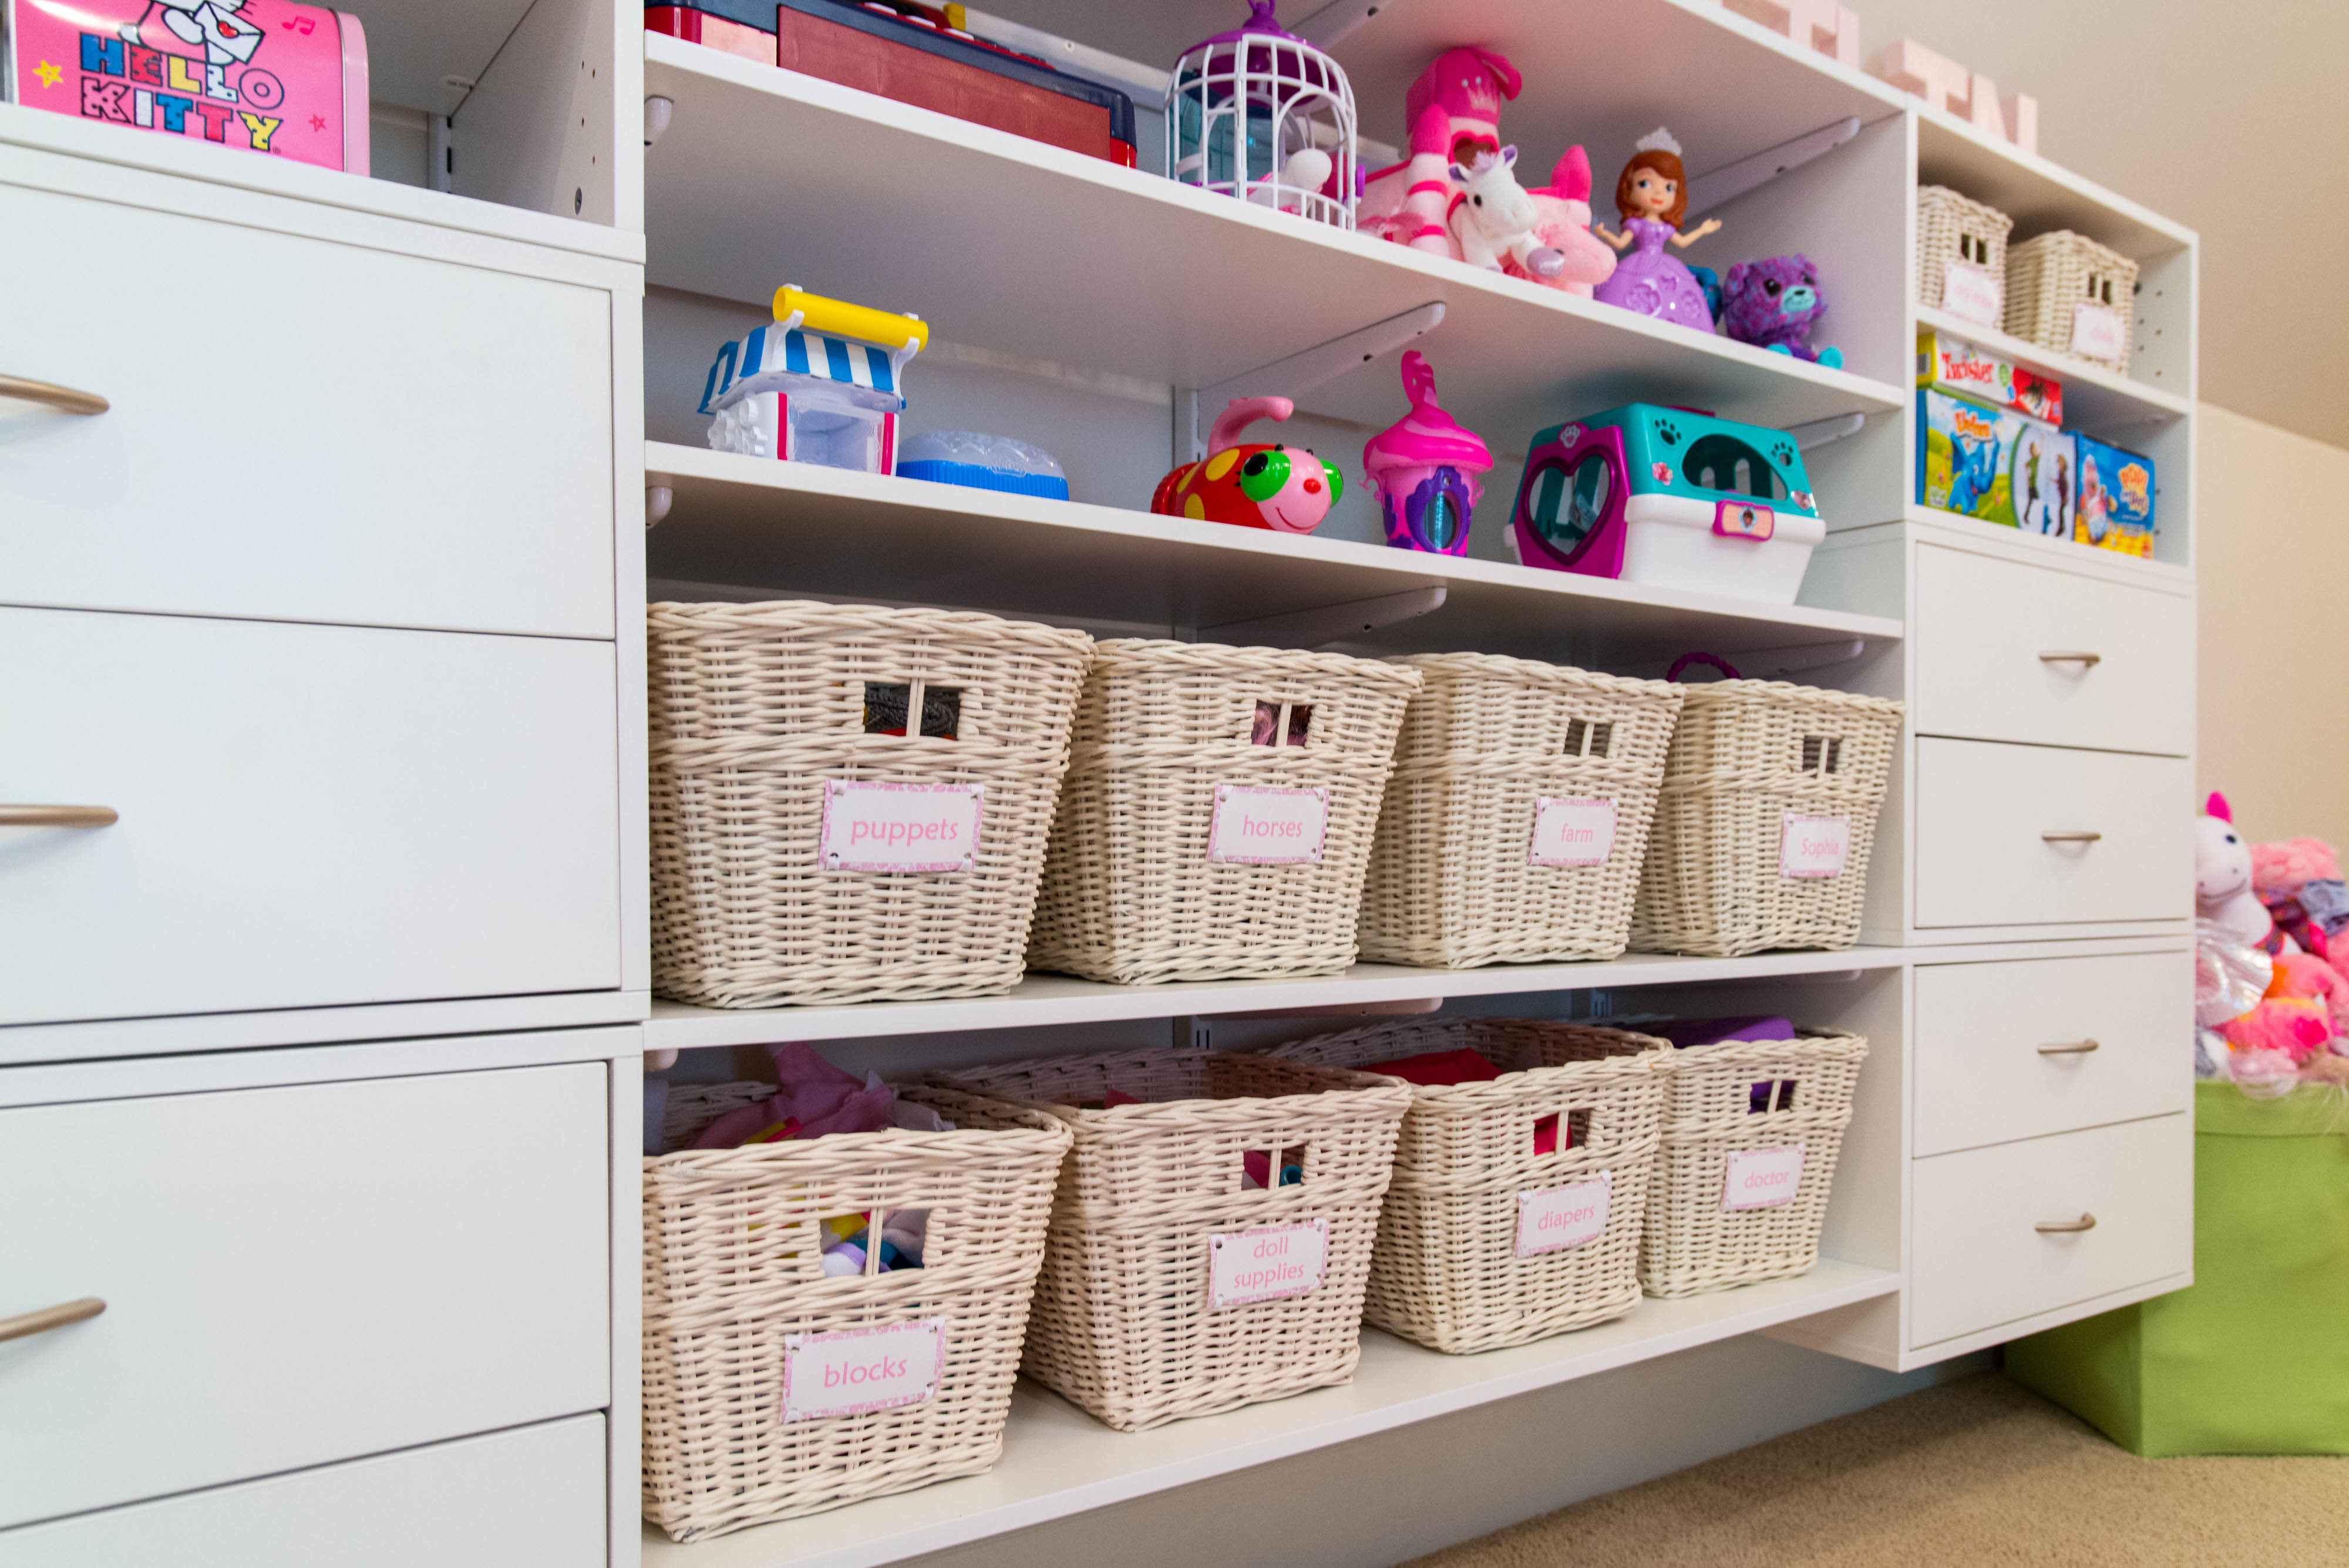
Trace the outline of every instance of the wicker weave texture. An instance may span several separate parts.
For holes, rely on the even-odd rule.
[[[1874,832],[1905,710],[1899,702],[1781,682],[1732,680],[1691,686],[1671,742],[1635,909],[1630,946],[1636,950],[1728,957],[1779,948],[1833,949],[1852,946],[1858,937]],[[1781,873],[1782,836],[1789,815],[1849,818],[1848,851],[1844,871],[1833,877],[1794,877]]]
[[[2074,232],[2054,230],[2011,248],[2006,262],[2005,330],[2009,334],[2056,352],[2072,354],[2075,307],[2082,304],[2114,310],[2124,326],[2119,358],[2101,361],[2127,373],[2136,322],[2135,299],[2139,265],[2109,248]]]
[[[1409,705],[1378,826],[1362,904],[1360,941],[1364,959],[1452,970],[1497,962],[1610,960],[1623,951],[1670,736],[1680,710],[1683,688],[1505,657],[1448,653],[1394,660],[1420,672],[1424,682]],[[1617,811],[1613,848],[1603,863],[1588,866],[1534,865],[1530,852],[1537,803],[1542,797],[1611,800]]]
[[[1868,1044],[1860,1036],[1799,1031],[1797,1040],[1739,1042],[1676,1051],[1668,1063],[1661,1145],[1657,1154],[1639,1267],[1640,1284],[1652,1296],[1679,1297],[1804,1273],[1815,1267],[1843,1133],[1852,1115],[1855,1087]],[[1725,1207],[1731,1154],[1798,1145],[1804,1149],[1800,1183],[1792,1200],[1773,1207],[1734,1210]],[[1790,1107],[1755,1111],[1755,1085],[1769,1085],[1762,1103]]]
[[[1131,1051],[1019,1061],[958,1073],[963,1086],[1041,1107],[1073,1128],[1075,1142],[1057,1194],[1022,1370],[1113,1428],[1131,1431],[1350,1380],[1359,1358],[1360,1322],[1381,1204],[1409,1090],[1397,1081],[1241,1054]],[[1320,1285],[1304,1294],[1217,1309],[1208,1300],[1210,1236],[1315,1220],[1328,1223],[1328,1251]],[[1301,1184],[1246,1187],[1247,1154],[1268,1153],[1274,1168],[1301,1152]],[[1113,1088],[1149,1103],[1091,1110]]]
[[[924,1086],[903,1092],[936,1108],[961,1130],[941,1134],[894,1130],[644,1159],[643,1514],[679,1542],[691,1541],[986,1469],[997,1462],[1056,1180],[1071,1136],[1056,1120]],[[928,1400],[871,1413],[784,1421],[781,1409],[787,1335],[934,1319],[947,1319],[939,1387]],[[928,1210],[924,1268],[840,1279],[823,1275],[817,1225],[825,1217],[876,1210]],[[667,1123],[675,1142],[723,1112],[772,1094],[771,1084],[676,1088]]]
[[[781,602],[754,605],[662,603],[648,607],[654,986],[664,995],[706,1005],[741,1008],[999,993],[1018,982],[1090,641],[1086,634],[970,613]],[[819,862],[828,780],[983,785],[977,860],[969,871],[913,873],[826,870]],[[957,736],[865,733],[867,684],[910,688],[913,712],[931,692],[958,692]]]
[[[1123,639],[1100,643],[1077,710],[1072,757],[1052,838],[1029,960],[1031,967],[1124,983],[1339,973],[1354,962],[1361,888],[1397,732],[1419,675],[1410,669],[1338,655]],[[1208,858],[1218,785],[1328,790],[1326,829],[1319,863],[1257,865]],[[1301,734],[1303,744],[1254,744],[1260,704],[1269,710],[1273,740]]]
[[[1940,307],[1944,302],[1948,262],[1955,260],[1975,266],[2003,286],[2007,274],[2008,238],[2014,220],[1999,211],[1943,186],[1922,186],[1918,192],[1918,298],[1928,306]]]
[[[1505,1071],[1501,1079],[1440,1087],[1414,1086],[1399,1138],[1393,1180],[1382,1208],[1364,1310],[1368,1322],[1434,1349],[1460,1355],[1522,1344],[1623,1315],[1641,1298],[1637,1266],[1652,1162],[1658,1144],[1670,1046],[1637,1033],[1537,1020],[1464,1018],[1380,1024],[1276,1047],[1273,1057],[1350,1068],[1432,1052],[1475,1048]],[[1595,1180],[1608,1174],[1610,1204],[1602,1233],[1582,1245],[1518,1256],[1519,1195]],[[1574,1135],[1568,1147],[1536,1154],[1537,1127],[1547,1117]]]

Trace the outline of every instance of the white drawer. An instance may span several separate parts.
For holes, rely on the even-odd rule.
[[[2192,915],[2191,768],[2187,760],[1921,737],[1917,742],[1915,923],[1921,928],[2183,919]],[[2094,840],[2062,836],[2097,834]]]
[[[616,653],[612,643],[46,610],[0,609],[0,803],[104,805],[120,814],[111,827],[0,827],[0,1023],[611,989],[620,981]]]
[[[2194,609],[2184,597],[1948,548],[1920,545],[1917,555],[1917,618],[1909,645],[1916,663],[1915,731],[1921,733],[2184,755],[2192,750]],[[2095,655],[2095,662],[2042,657],[2075,653]]]
[[[1919,1348],[2188,1272],[2192,1264],[2192,1119],[2175,1115],[1917,1160],[1913,1167],[1909,1295],[1911,1347]],[[2076,1222],[2093,1217],[2094,1229],[2050,1233],[2038,1226]]]
[[[14,1568],[604,1568],[605,1559],[605,1417],[587,1416],[0,1532],[0,1559]]]
[[[0,1345],[0,1526],[23,1522],[599,1408],[609,1401],[609,1069],[591,1064],[0,1109],[0,1316],[93,1297],[107,1303],[99,1316]]]
[[[2192,954],[2181,952],[1920,966],[1915,974],[1915,1151],[1922,1156],[2189,1110],[2192,1100]]]
[[[0,399],[0,602],[607,638],[614,634],[613,292],[371,246],[0,182],[0,234],[47,239],[0,246],[0,297],[16,302],[0,339],[0,374],[83,389],[110,400],[109,411],[82,418]],[[202,202],[214,188],[150,175],[141,187],[166,205]],[[30,179],[72,162],[10,149],[0,171]],[[323,223],[288,201],[268,208],[290,228]]]

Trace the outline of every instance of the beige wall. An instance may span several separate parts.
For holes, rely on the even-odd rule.
[[[2310,834],[2349,849],[2349,721],[2336,669],[2349,617],[2349,452],[2206,404],[2199,410],[2195,551],[2199,580],[2199,798],[2214,788],[2229,794],[2239,823],[2255,841]]]

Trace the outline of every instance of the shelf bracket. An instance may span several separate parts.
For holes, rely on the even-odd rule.
[[[1319,48],[1329,50],[1386,9],[1400,4],[1402,0],[1332,0],[1292,25],[1291,32]]]
[[[1866,414],[1856,411],[1826,419],[1786,427],[1785,433],[1793,439],[1800,451],[1809,452],[1856,434],[1866,426]]]
[[[1432,613],[1445,602],[1449,585],[1439,583],[1405,591],[1314,607],[1288,613],[1199,628],[1200,639],[1228,644],[1314,649]]]
[[[1746,679],[1772,680],[1855,660],[1864,656],[1868,643],[1863,638],[1745,651],[1735,654],[1733,660]]]
[[[1692,216],[1709,212],[1827,152],[1856,137],[1862,124],[1857,117],[1849,117],[1690,180],[1688,213]]]
[[[1197,461],[1206,454],[1201,413],[1205,410],[1210,421],[1234,398],[1280,396],[1293,400],[1425,334],[1444,319],[1445,304],[1436,300],[1205,388],[1175,389],[1174,460],[1177,465]]]

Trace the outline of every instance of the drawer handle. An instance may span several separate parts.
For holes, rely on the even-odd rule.
[[[2100,1047],[2099,1042],[2092,1038],[2074,1043],[2041,1045],[2036,1050],[2044,1056],[2075,1055],[2096,1052]]]
[[[100,805],[0,805],[0,827],[41,827],[97,828],[113,825],[119,821],[119,815],[113,808]]]
[[[2101,663],[2101,655],[2094,652],[2067,650],[2049,650],[2039,653],[2037,657],[2042,662],[2053,664],[2066,663],[2076,663],[2085,668],[2093,668]]]
[[[109,411],[110,405],[107,399],[99,395],[54,384],[0,374],[0,397],[41,403],[62,412],[79,415],[97,415]]]
[[[2040,1234],[2057,1234],[2084,1232],[2094,1229],[2097,1222],[2092,1214],[2083,1213],[2076,1220],[2039,1221],[2034,1228]]]
[[[96,1317],[106,1311],[106,1303],[101,1298],[80,1299],[16,1316],[0,1319],[0,1342],[32,1336]]]
[[[2052,844],[2058,843],[2075,843],[2092,844],[2100,840],[2102,836],[2100,832],[2085,830],[2049,830],[2042,833],[2043,841]]]

